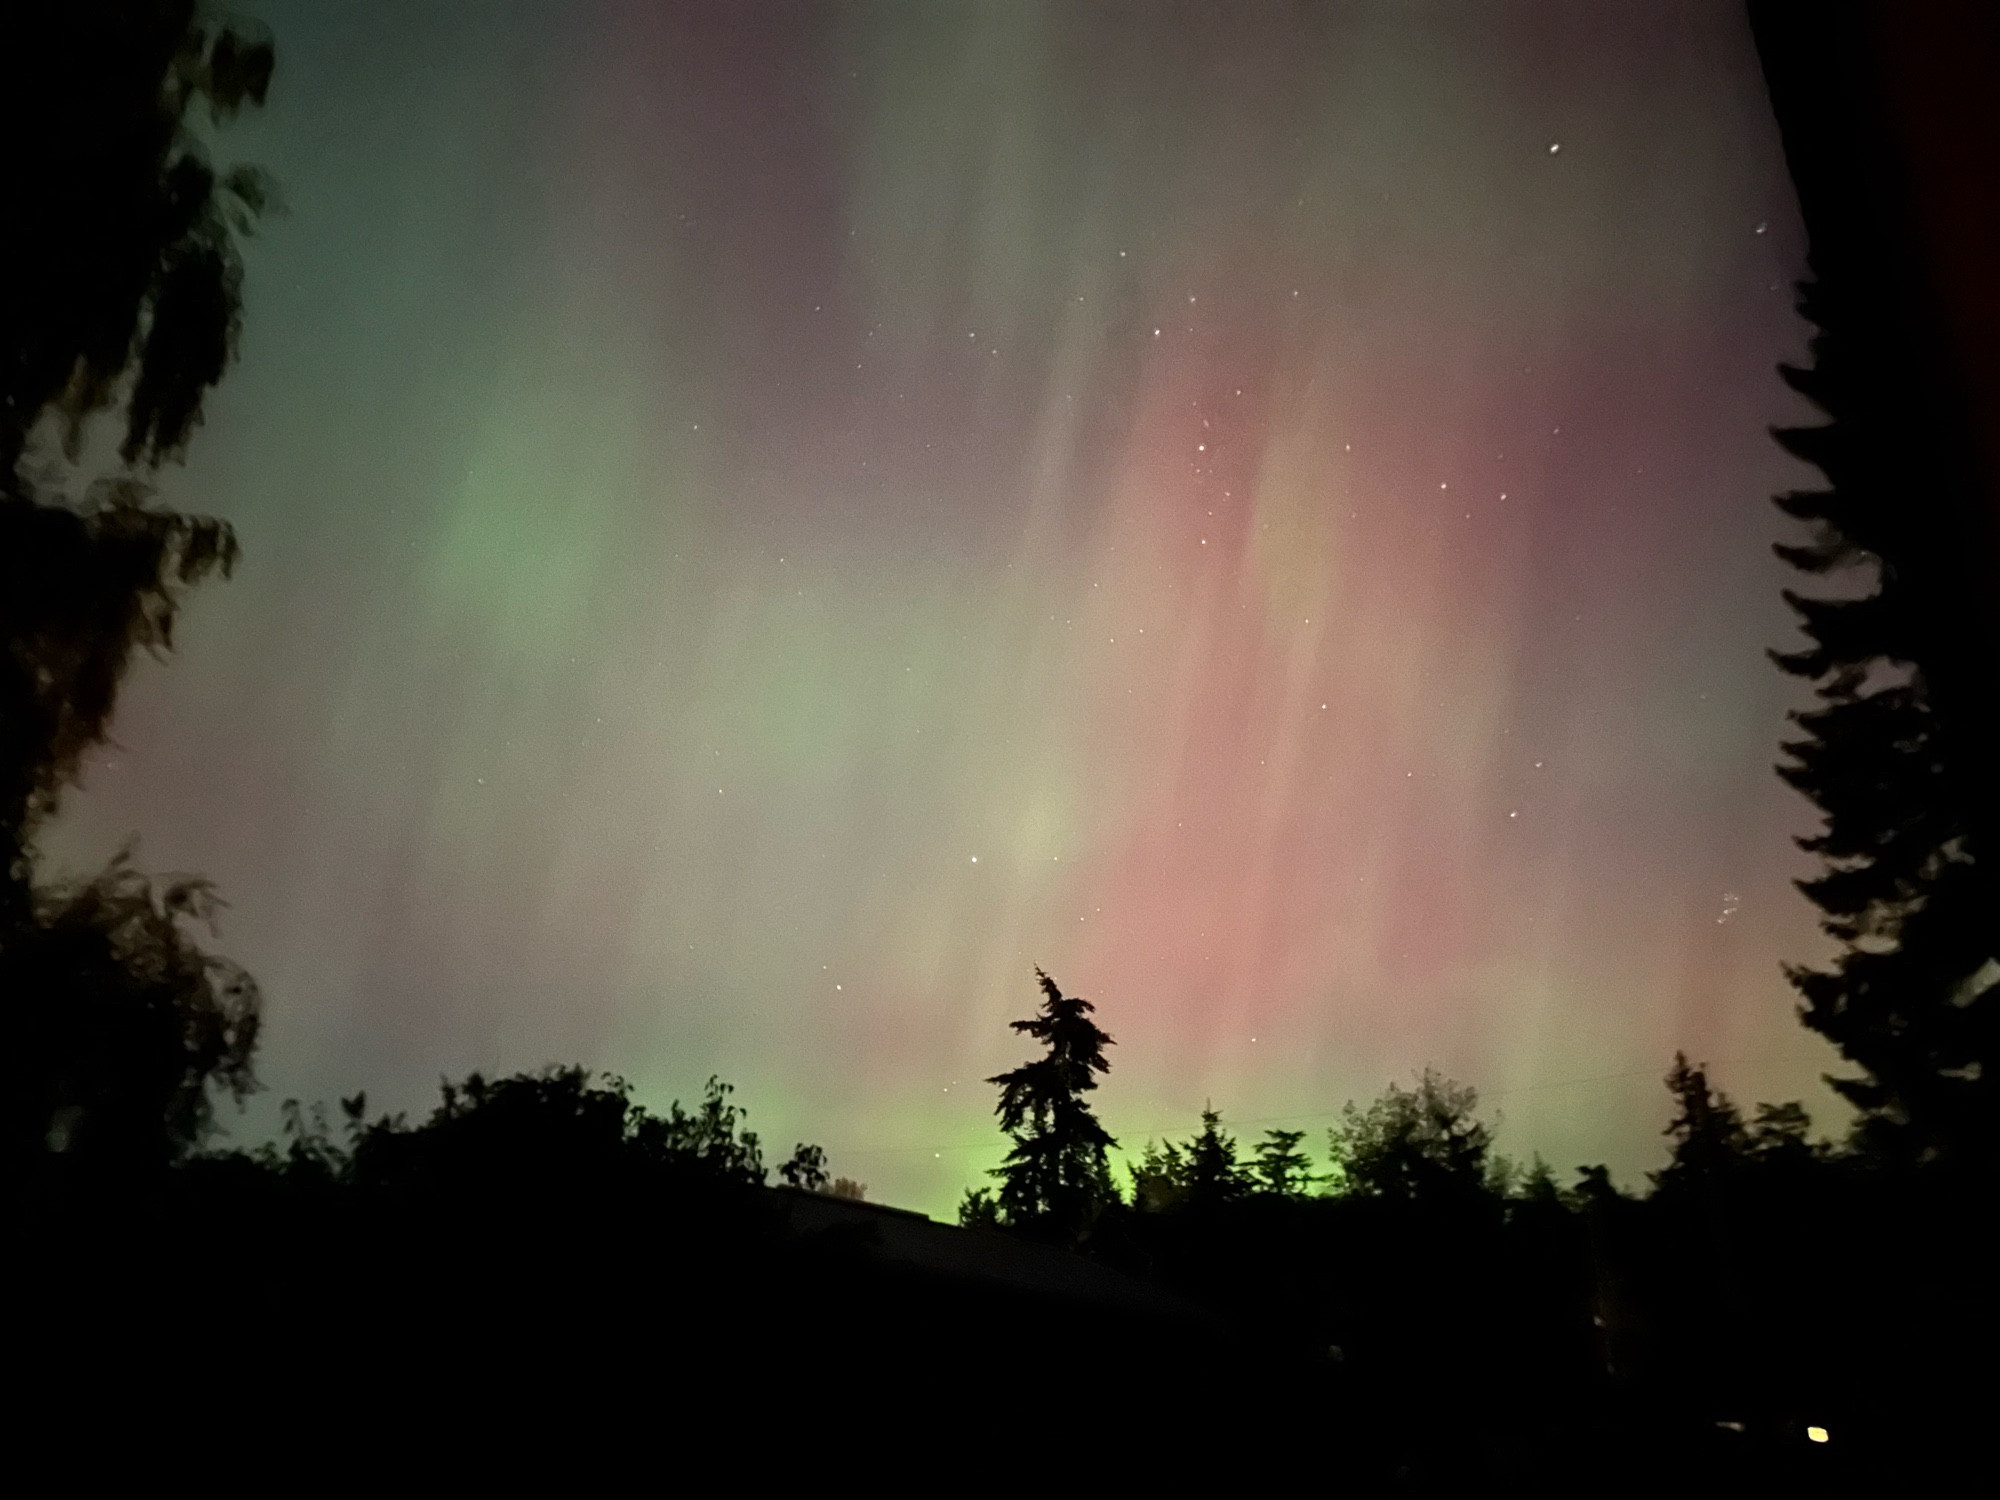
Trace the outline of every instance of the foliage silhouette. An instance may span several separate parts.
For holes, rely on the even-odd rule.
[[[1184,1144],[1149,1142],[1140,1160],[1129,1168],[1133,1189],[1133,1207],[1154,1213],[1169,1209],[1211,1211],[1241,1199],[1252,1190],[1252,1180],[1239,1160],[1236,1141],[1222,1127],[1220,1113],[1206,1106],[1201,1113],[1202,1129]]]
[[[460,1083],[441,1083],[441,1102],[424,1123],[412,1127],[399,1118],[384,1118],[357,1131],[348,1173],[362,1187],[464,1191],[488,1188],[566,1190],[636,1173],[744,1188],[764,1185],[759,1137],[743,1126],[740,1110],[730,1102],[731,1086],[710,1077],[699,1105],[690,1111],[675,1099],[664,1115],[654,1115],[631,1101],[626,1081],[612,1076],[597,1077],[581,1067],[555,1067],[491,1081],[476,1072]]]
[[[1735,1165],[1745,1153],[1749,1139],[1737,1107],[1724,1094],[1711,1088],[1704,1068],[1691,1066],[1684,1053],[1677,1052],[1665,1084],[1675,1103],[1675,1113],[1663,1131],[1671,1141],[1671,1158],[1667,1167],[1653,1176],[1657,1187],[1672,1188],[1715,1179]]]
[[[1222,1130],[1220,1113],[1205,1107],[1201,1114],[1202,1128],[1186,1147],[1184,1189],[1186,1206],[1199,1210],[1215,1209],[1241,1198],[1248,1190],[1248,1180],[1238,1161],[1236,1141]]]
[[[199,1145],[212,1121],[211,1084],[241,1097],[251,1085],[250,1062],[259,1022],[258,988],[240,968],[201,950],[190,929],[211,924],[220,902],[206,881],[186,877],[158,886],[120,854],[105,871],[90,879],[40,890],[30,924],[0,946],[0,995],[40,998],[41,1003],[14,1004],[5,1067],[5,1152],[11,1172],[51,1168],[50,1158],[89,1163],[118,1174],[158,1167]]]
[[[1001,1089],[996,1114],[1013,1143],[1005,1162],[992,1173],[1001,1180],[997,1203],[1004,1223],[1070,1241],[1078,1238],[1116,1197],[1105,1152],[1117,1142],[1099,1123],[1084,1096],[1097,1087],[1097,1075],[1110,1069],[1103,1052],[1114,1040],[1088,1019],[1094,1008],[1086,999],[1065,996],[1045,971],[1035,970],[1044,998],[1036,1015],[1009,1025],[1043,1046],[1045,1055],[987,1080]]]
[[[1158,1144],[1149,1141],[1138,1161],[1128,1166],[1132,1189],[1132,1206],[1143,1212],[1159,1212],[1180,1207],[1186,1200],[1187,1163],[1185,1149],[1171,1141]]]
[[[780,1179],[787,1186],[800,1190],[817,1192],[826,1190],[830,1180],[825,1165],[825,1153],[819,1146],[801,1142],[797,1145],[792,1156],[778,1168]]]
[[[1393,1084],[1365,1110],[1351,1103],[1344,1108],[1341,1123],[1328,1133],[1334,1189],[1342,1194],[1403,1200],[1474,1201],[1486,1195],[1491,1159],[1491,1129],[1476,1117],[1477,1094],[1426,1068],[1411,1090]]]
[[[196,121],[199,113],[215,124],[264,101],[275,63],[272,45],[237,22],[211,22],[191,0],[69,0],[66,4],[13,7],[0,32],[15,67],[0,107],[0,129],[14,149],[8,186],[13,226],[0,249],[0,474],[13,476],[37,421],[52,413],[73,456],[90,416],[122,404],[125,418],[120,452],[127,462],[154,463],[182,451],[204,401],[233,358],[240,325],[242,264],[238,243],[274,200],[269,178],[249,167],[220,173],[211,165]]]
[[[1841,949],[1830,967],[1789,970],[1803,1001],[1802,1018],[1863,1072],[1833,1085],[1857,1107],[1872,1150],[1993,1170],[2000,1133],[2000,795],[1991,769],[2000,753],[2000,615],[1993,609],[1990,571],[2000,549],[1990,476],[1983,473],[1958,369],[1918,246],[1896,128],[1881,118],[1881,39],[1861,6],[1843,3],[1812,8],[1759,0],[1750,10],[1810,239],[1810,279],[1800,284],[1798,310],[1814,327],[1809,366],[1781,368],[1785,381],[1827,415],[1825,424],[1777,431],[1782,447],[1822,471],[1825,487],[1777,496],[1779,509],[1809,527],[1808,539],[1775,550],[1822,592],[1785,592],[1809,644],[1772,655],[1781,670],[1814,686],[1816,706],[1798,714],[1779,774],[1820,808],[1825,828],[1799,844],[1822,859],[1822,874],[1799,883]]]
[[[1300,1148],[1306,1137],[1305,1130],[1268,1129],[1254,1149],[1247,1171],[1256,1192],[1281,1198],[1295,1198],[1305,1196],[1315,1184],[1310,1156]]]
[[[234,353],[241,315],[241,239],[271,202],[270,182],[252,168],[219,173],[209,163],[197,115],[213,125],[264,99],[274,61],[271,45],[238,26],[207,21],[188,0],[79,0],[79,4],[15,7],[0,24],[0,41],[15,64],[0,100],[0,128],[11,146],[7,234],[0,237],[0,981],[23,1038],[6,1065],[6,1167],[36,1172],[36,1142],[70,1174],[93,1161],[121,1171],[183,1154],[209,1124],[209,1085],[240,1095],[250,1086],[259,996],[242,971],[201,952],[187,929],[212,923],[220,901],[198,878],[153,883],[133,868],[129,848],[92,880],[35,890],[35,836],[108,728],[119,684],[136,651],[167,652],[186,591],[236,562],[237,541],[226,523],[157,507],[142,474],[180,453]],[[85,483],[80,500],[64,492],[92,416],[122,409],[121,471]]]

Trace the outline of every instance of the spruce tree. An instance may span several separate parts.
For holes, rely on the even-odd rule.
[[[1653,1175],[1656,1186],[1670,1191],[1716,1180],[1740,1160],[1749,1145],[1739,1109],[1727,1095],[1711,1087],[1704,1067],[1690,1065],[1684,1053],[1678,1052],[1665,1081],[1676,1111],[1663,1132],[1673,1142],[1669,1166]]]
[[[1863,1139],[1898,1157],[1918,1161],[1965,1154],[1991,1161],[2000,969],[2000,907],[1978,813],[1990,773],[1966,716],[1953,713],[1939,680],[1964,683],[1963,642],[1952,640],[1931,595],[1939,587],[1930,555],[1940,543],[1907,513],[1920,506],[1896,477],[1896,455],[1872,429],[1863,378],[1849,366],[1855,356],[1840,336],[1842,299],[1808,286],[1800,309],[1821,326],[1810,370],[1785,369],[1786,380],[1833,416],[1831,424],[1778,432],[1781,444],[1828,475],[1827,490],[1779,496],[1780,508],[1814,527],[1809,543],[1778,546],[1779,555],[1810,576],[1872,574],[1865,589],[1812,598],[1786,591],[1810,645],[1772,657],[1785,672],[1815,683],[1816,707],[1791,715],[1803,734],[1785,743],[1779,775],[1820,807],[1825,827],[1798,844],[1823,859],[1823,873],[1799,883],[1841,949],[1829,968],[1787,967],[1802,998],[1801,1020],[1834,1044],[1864,1075],[1832,1081],[1859,1110]]]
[[[1311,1158],[1301,1147],[1307,1133],[1303,1130],[1269,1129],[1254,1149],[1248,1172],[1257,1192],[1280,1197],[1299,1197],[1309,1192],[1313,1179]]]
[[[1114,1040],[1089,1019],[1094,1008],[1088,1000],[1064,996],[1055,982],[1040,968],[1036,970],[1044,1000],[1034,1016],[1009,1025],[1044,1046],[1045,1055],[987,1080],[1001,1088],[996,1112],[1013,1145],[1003,1165],[992,1172],[1000,1181],[997,1209],[1006,1224],[1064,1240],[1077,1239],[1116,1197],[1105,1153],[1117,1143],[1097,1120],[1084,1096],[1097,1086],[1097,1075],[1110,1070],[1104,1051]]]
[[[1205,1107],[1201,1114],[1202,1130],[1186,1147],[1186,1200],[1191,1208],[1213,1208],[1242,1197],[1248,1189],[1248,1180],[1238,1160],[1236,1140],[1222,1130],[1220,1112]]]
[[[1841,949],[1828,967],[1788,970],[1803,999],[1801,1018],[1862,1071],[1834,1084],[1859,1110],[1862,1142],[1897,1159],[1993,1165],[2000,1037],[2000,756],[2000,620],[1992,580],[2000,533],[1969,410],[1886,121],[1876,117],[1875,49],[1857,11],[1755,3],[1750,12],[1810,241],[1810,280],[1800,286],[1799,312],[1814,326],[1810,366],[1780,373],[1829,420],[1776,433],[1783,448],[1822,471],[1824,487],[1777,496],[1779,508],[1811,529],[1807,541],[1775,550],[1804,575],[1836,585],[1809,596],[1787,591],[1809,644],[1774,656],[1783,671],[1814,685],[1816,705],[1793,716],[1802,733],[1786,745],[1779,773],[1824,813],[1823,832],[1799,842],[1824,862],[1820,875],[1800,883]]]

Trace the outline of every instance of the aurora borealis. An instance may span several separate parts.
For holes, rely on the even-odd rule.
[[[1001,1153],[984,1076],[1013,1063],[1040,963],[1119,1039],[1100,1110],[1128,1145],[1189,1128],[1206,1100],[1243,1126],[1308,1125],[1430,1062],[1482,1090],[1510,1155],[1657,1166],[1665,1066],[1684,1047],[1739,1096],[1830,1104],[1816,1077],[1836,1059],[1796,1024],[1779,963],[1820,953],[1790,839],[1814,814],[1769,771],[1796,693],[1762,654],[1792,641],[1771,491],[1812,482],[1766,435],[1805,414],[1772,370],[1805,342],[1790,302],[1803,244],[1748,32],[1736,5],[1032,5],[256,5],[279,46],[271,106],[219,145],[274,172],[290,208],[251,248],[243,352],[166,495],[237,524],[246,564],[192,604],[172,662],[143,667],[51,850],[77,866],[138,831],[145,865],[206,872],[232,903],[220,941],[266,988],[265,1101],[367,1090],[379,1106],[419,1110],[439,1075],[577,1060],[624,1075],[652,1102],[724,1075],[776,1150],[813,1138],[875,1197],[942,1213]]]

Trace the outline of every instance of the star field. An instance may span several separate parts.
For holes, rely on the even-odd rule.
[[[628,5],[259,6],[280,47],[271,107],[226,142],[279,176],[290,208],[251,252],[244,351],[169,495],[239,526],[247,566],[197,601],[172,664],[144,668],[55,848],[80,863],[139,829],[147,863],[210,873],[232,902],[221,940],[266,986],[269,1098],[367,1090],[386,1107],[419,1107],[439,1075],[575,1059],[627,1075],[649,1099],[730,1077],[768,1141],[815,1139],[874,1195],[942,1212],[999,1152],[980,1078],[1010,1064],[1036,963],[1094,1001],[1118,1044],[1101,1106],[1127,1144],[1189,1127],[1206,1099],[1237,1120],[1316,1119],[1430,1062],[1479,1087],[1503,1115],[1503,1148],[1635,1173],[1658,1163],[1664,1066],[1684,1046],[1738,1093],[1819,1103],[1829,1055],[1796,1026],[1778,962],[1818,953],[1789,841],[1811,814],[1769,771],[1791,692],[1762,654],[1791,640],[1768,494],[1800,478],[1765,430],[1801,415],[1772,372],[1804,344],[1787,289],[1802,267],[1796,213],[1739,6],[1607,7]]]

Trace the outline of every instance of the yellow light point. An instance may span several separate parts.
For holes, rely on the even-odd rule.
[[[1830,1435],[1827,1429],[1821,1426],[1811,1425],[1806,1428],[1806,1435],[1811,1442],[1822,1444],[1829,1442]]]

